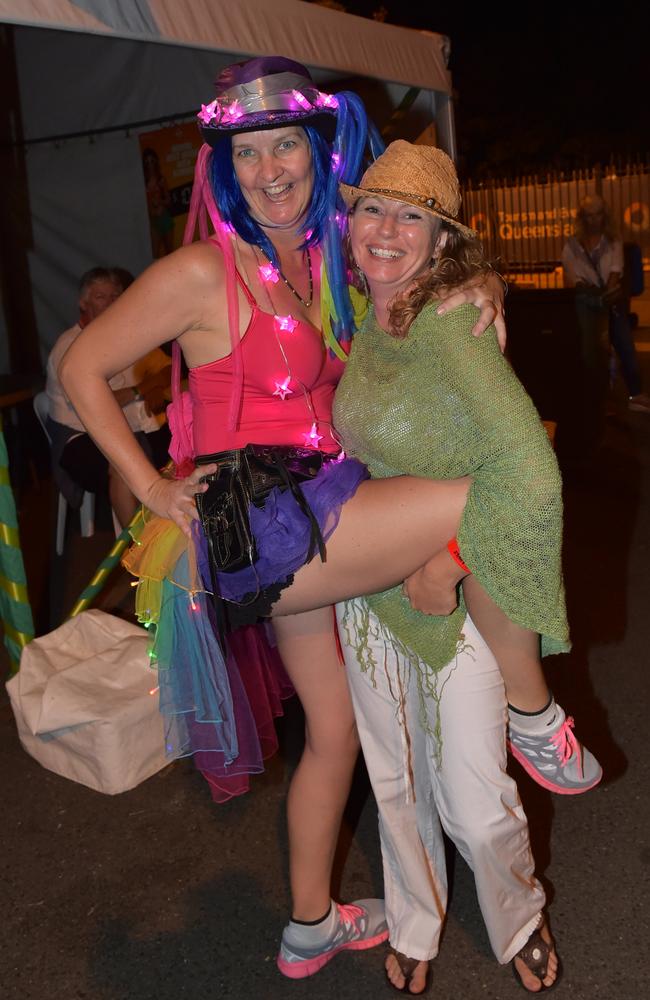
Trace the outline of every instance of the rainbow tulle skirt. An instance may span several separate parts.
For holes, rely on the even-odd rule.
[[[198,521],[189,540],[173,522],[144,511],[132,529],[133,543],[121,560],[125,568],[137,578],[135,609],[138,620],[148,628],[151,636],[150,656],[158,673],[159,703],[165,724],[166,753],[170,759],[191,755],[209,783],[214,800],[223,802],[248,790],[250,775],[263,771],[263,761],[278,749],[274,719],[282,714],[282,700],[295,693],[273,641],[272,625],[265,621],[239,628],[225,636],[218,633],[205,539]],[[290,492],[276,487],[262,509],[251,508],[251,521],[259,556],[254,568],[219,575],[219,600],[235,602],[259,586],[266,587],[286,581],[307,561],[311,536],[310,523]],[[341,507],[368,475],[366,468],[354,458],[326,464],[316,477],[303,485],[303,494],[317,520],[325,542],[337,526]]]

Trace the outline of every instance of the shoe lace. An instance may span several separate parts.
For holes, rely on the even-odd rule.
[[[557,755],[562,766],[566,764],[575,752],[582,773],[581,756],[579,750],[579,745],[572,731],[574,727],[574,721],[573,717],[567,717],[559,730],[549,739]]]
[[[340,918],[348,926],[353,925],[357,931],[362,932],[357,923],[357,920],[364,916],[364,910],[360,907],[354,904],[342,904],[338,903],[336,904]]]

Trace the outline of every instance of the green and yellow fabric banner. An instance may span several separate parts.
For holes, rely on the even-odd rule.
[[[8,456],[0,414],[0,619],[4,634],[4,642],[10,657],[12,673],[18,669],[22,649],[34,636],[34,627],[31,606],[29,601],[14,498],[10,480]]]

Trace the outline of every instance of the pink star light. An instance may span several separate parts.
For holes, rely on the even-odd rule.
[[[284,401],[287,395],[293,394],[293,390],[289,389],[290,376],[287,376],[283,382],[274,381],[276,388],[273,393],[274,396],[278,396]]]
[[[302,108],[306,110],[311,110],[312,106],[308,99],[301,93],[295,89],[292,90],[292,95],[294,99]]]
[[[259,265],[258,272],[261,280],[276,284],[279,280],[279,273],[276,267],[270,261],[267,265]]]
[[[224,121],[235,122],[244,116],[244,110],[237,100],[235,100],[223,110],[223,117]]]
[[[323,107],[328,107],[334,109],[338,108],[338,102],[334,95],[328,94],[323,92],[319,92],[316,102],[317,105]]]
[[[306,447],[310,447],[317,448],[323,436],[318,434],[317,426],[315,422],[311,424],[311,430],[307,433],[303,433],[304,442]]]
[[[296,320],[290,315],[284,316],[274,315],[274,323],[276,331],[280,332],[281,331],[293,332],[298,324]]]
[[[205,125],[209,125],[211,121],[217,117],[216,110],[218,106],[218,102],[216,99],[208,105],[201,104],[201,111],[196,115]]]

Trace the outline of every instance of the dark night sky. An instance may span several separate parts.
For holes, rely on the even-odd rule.
[[[450,67],[457,99],[456,112],[461,170],[475,174],[485,171],[532,171],[545,166],[574,167],[609,161],[612,156],[645,155],[650,148],[650,21],[644,3],[612,0],[599,9],[596,5],[539,3],[536,8],[522,3],[515,7],[492,4],[479,11],[465,3],[411,3],[406,0],[350,0],[343,4],[349,12],[369,17],[383,2],[389,23],[424,28],[449,35],[451,42]]]

